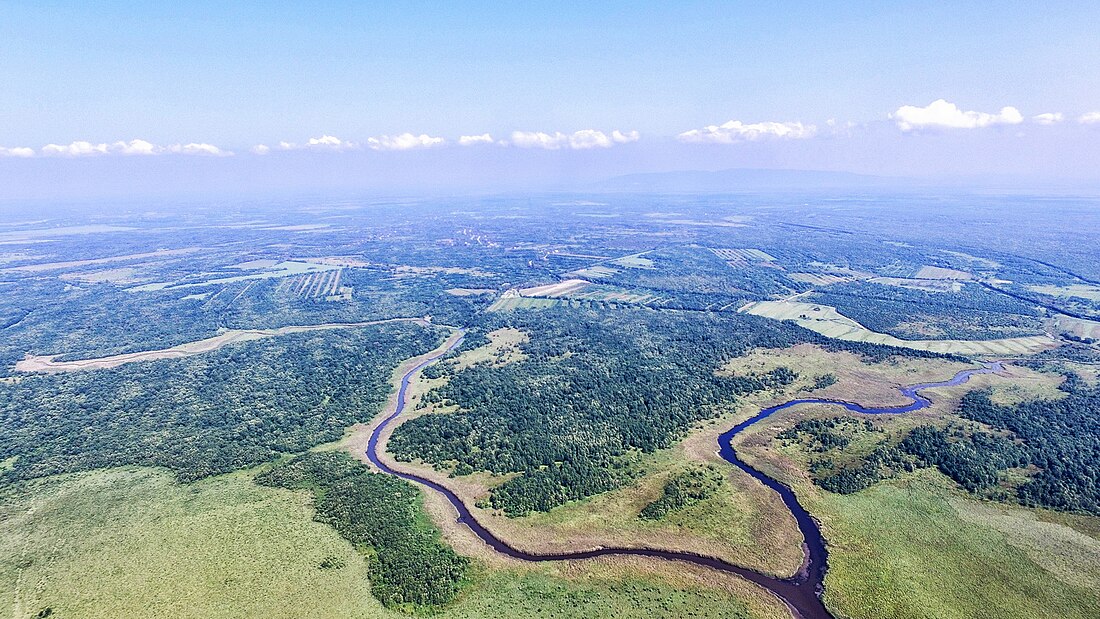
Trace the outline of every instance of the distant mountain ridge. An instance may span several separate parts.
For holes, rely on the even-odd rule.
[[[594,189],[608,191],[679,192],[685,193],[727,191],[875,187],[913,185],[912,179],[891,178],[843,172],[781,169],[743,169],[739,168],[714,171],[693,170],[669,172],[639,173],[613,177],[595,184]]]

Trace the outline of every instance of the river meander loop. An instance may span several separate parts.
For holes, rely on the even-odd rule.
[[[417,373],[460,345],[463,338],[459,337],[444,350],[427,358],[406,372],[401,379],[394,412],[379,423],[370,436],[366,453],[368,460],[381,471],[432,489],[446,497],[459,514],[458,522],[464,524],[479,538],[497,552],[522,561],[539,562],[589,559],[604,556],[637,556],[689,563],[737,575],[770,591],[786,604],[796,619],[833,619],[833,615],[825,608],[821,598],[827,567],[828,551],[818,523],[799,502],[790,487],[752,467],[739,458],[732,445],[733,438],[747,428],[781,410],[804,404],[822,404],[837,405],[860,414],[903,414],[931,406],[931,400],[919,393],[923,390],[960,385],[968,381],[972,375],[997,372],[1003,368],[999,361],[979,368],[963,370],[947,381],[921,384],[900,388],[900,392],[912,400],[909,404],[893,407],[866,407],[850,402],[815,398],[797,399],[764,409],[719,436],[718,452],[721,457],[777,493],[793,516],[804,539],[804,560],[802,568],[791,578],[778,578],[713,557],[678,551],[643,548],[625,548],[605,547],[584,551],[541,554],[530,553],[512,547],[481,525],[457,495],[441,484],[420,476],[395,470],[378,457],[378,444],[381,434],[405,409],[409,384]]]

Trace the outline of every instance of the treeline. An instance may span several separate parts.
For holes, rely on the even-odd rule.
[[[983,432],[963,433],[959,431],[951,432],[928,426],[914,428],[899,445],[901,450],[916,457],[917,461],[924,466],[934,466],[972,493],[994,487],[998,483],[1000,471],[1010,468],[1026,466],[1029,461],[1027,453],[1019,444],[1005,437]]]
[[[873,432],[878,430],[870,419],[861,420],[853,417],[844,417],[836,416],[822,419],[813,418],[800,421],[790,428],[779,433],[776,438],[782,441],[789,442],[802,441],[807,448],[813,452],[822,453],[833,449],[846,447],[851,441],[850,435],[855,431]]]
[[[237,344],[189,358],[133,363],[110,369],[27,376],[14,383],[0,383],[0,462],[14,457],[14,463],[0,471],[0,483],[61,473],[129,464],[167,467],[184,481],[256,465],[283,454],[301,452],[316,444],[340,438],[348,425],[369,419],[380,411],[390,392],[389,375],[402,359],[431,350],[442,340],[443,332],[403,322],[361,328],[302,333]]]
[[[457,554],[441,540],[439,532],[424,516],[421,492],[410,483],[393,476],[372,472],[342,452],[317,452],[301,455],[256,477],[257,484],[293,489],[306,489],[313,492],[317,520],[330,525],[357,547],[369,546],[372,552],[368,553],[372,594],[389,607],[437,607],[452,601],[460,590],[469,566],[469,560]]]
[[[870,453],[843,467],[835,465],[842,455],[841,451],[850,444],[855,435],[881,431],[870,421],[847,417],[803,420],[777,436],[780,440],[801,442],[811,453],[826,454],[813,460],[810,465],[811,477],[816,484],[830,492],[849,494],[861,491],[881,481],[918,468],[935,467],[971,492],[984,492],[999,485],[1002,470],[1026,466],[1029,460],[1026,450],[1020,443],[1004,436],[952,426],[945,429],[932,426],[920,426],[904,434],[900,441],[888,436],[878,440]]]
[[[907,339],[987,339],[1037,334],[1042,332],[1040,312],[1033,306],[973,284],[967,284],[958,292],[932,292],[889,286],[868,282],[853,282],[834,286],[812,294],[813,301],[834,306],[837,310],[872,330]],[[926,332],[905,326],[915,324],[930,327],[935,332]]]
[[[784,368],[760,376],[721,376],[714,373],[725,361],[758,346],[786,347],[804,340],[805,331],[792,325],[745,315],[719,316],[628,309],[602,315],[587,311],[550,309],[537,312],[515,312],[483,327],[513,326],[530,334],[530,340],[520,345],[525,360],[499,367],[480,364],[453,373],[446,384],[428,397],[461,407],[458,413],[417,417],[396,428],[388,447],[402,461],[418,458],[441,467],[454,467],[457,475],[477,470],[522,474],[495,488],[488,502],[512,516],[549,509],[564,502],[614,488],[629,474],[620,466],[622,457],[632,450],[647,452],[668,447],[695,423],[715,416],[738,396],[791,382],[795,374]]]
[[[1024,504],[1100,515],[1100,386],[1089,387],[1078,380],[1062,385],[1067,394],[1064,398],[1053,400],[1036,399],[1009,406],[995,404],[990,398],[990,391],[984,390],[968,393],[961,402],[958,413],[966,418],[1010,431],[1023,440],[1028,461],[1041,470],[1017,489],[1018,499]]]
[[[669,514],[695,504],[712,496],[719,491],[724,480],[724,475],[713,465],[694,467],[675,475],[666,482],[661,496],[644,507],[639,514],[640,518],[648,520],[660,520]]]

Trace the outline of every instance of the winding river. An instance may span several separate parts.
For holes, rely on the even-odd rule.
[[[826,609],[821,599],[827,566],[828,551],[818,523],[799,503],[794,493],[788,486],[752,467],[739,458],[732,446],[732,439],[747,428],[778,411],[804,404],[829,404],[842,406],[850,411],[863,414],[901,414],[928,407],[932,401],[918,392],[928,389],[961,385],[973,375],[991,373],[1003,369],[1000,362],[962,371],[947,381],[921,384],[900,388],[901,393],[913,400],[910,404],[895,407],[867,408],[851,402],[816,398],[796,399],[765,409],[720,435],[718,442],[720,456],[777,493],[794,517],[805,541],[803,567],[791,578],[778,578],[713,557],[678,551],[643,548],[621,548],[609,547],[565,553],[537,554],[516,549],[497,537],[480,523],[456,494],[442,485],[426,478],[392,469],[378,457],[378,445],[381,434],[405,409],[409,384],[416,373],[457,347],[463,339],[459,336],[444,350],[426,358],[406,372],[401,379],[394,412],[379,423],[370,436],[366,453],[369,460],[381,471],[430,488],[446,497],[459,514],[458,521],[471,529],[473,533],[497,552],[519,560],[535,562],[548,561],[581,560],[604,556],[637,556],[684,562],[737,575],[771,592],[787,605],[796,619],[832,619],[833,615]]]

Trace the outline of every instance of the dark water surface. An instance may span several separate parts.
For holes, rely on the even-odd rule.
[[[519,560],[536,562],[543,561],[580,560],[604,556],[638,556],[685,562],[737,575],[770,591],[786,603],[796,617],[803,619],[833,619],[820,598],[827,569],[828,551],[817,521],[800,505],[792,489],[740,460],[732,446],[732,439],[747,428],[778,411],[802,404],[833,404],[861,414],[901,414],[921,409],[931,405],[931,400],[919,394],[922,390],[963,384],[973,375],[995,372],[1002,368],[999,362],[980,368],[961,371],[948,381],[902,387],[899,391],[913,400],[910,404],[894,407],[868,408],[849,402],[814,398],[793,400],[761,410],[757,415],[738,424],[720,436],[718,442],[721,457],[778,493],[794,517],[804,540],[804,564],[792,578],[778,578],[716,558],[685,552],[656,549],[606,547],[584,551],[542,554],[529,553],[512,547],[482,526],[456,494],[443,486],[426,478],[394,470],[381,461],[377,452],[378,441],[382,431],[405,410],[407,388],[416,373],[458,346],[462,342],[460,337],[444,351],[425,360],[410,370],[402,377],[395,411],[374,430],[369,440],[366,456],[381,471],[430,488],[445,496],[459,513],[458,520],[497,552]]]

